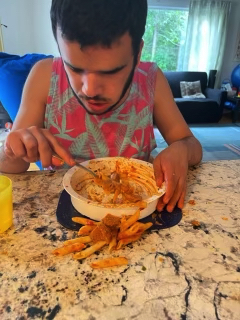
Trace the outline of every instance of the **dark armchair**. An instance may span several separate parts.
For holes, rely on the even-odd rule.
[[[189,72],[191,71],[183,72],[164,72],[164,74],[169,83],[171,89],[176,103],[179,109],[187,123],[191,124],[198,123],[217,123],[221,118],[223,113],[223,109],[224,103],[226,99],[226,93],[218,89],[214,89],[214,86],[216,71],[210,70],[209,79],[206,72]],[[180,82],[183,81],[192,82],[200,80],[202,93],[207,97],[205,98],[181,98]]]

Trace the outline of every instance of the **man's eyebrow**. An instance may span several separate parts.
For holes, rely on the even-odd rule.
[[[113,74],[118,72],[124,69],[127,65],[123,65],[118,67],[117,67],[111,70],[102,70],[96,71],[96,73],[105,74]],[[85,70],[78,67],[76,67],[72,65],[66,61],[64,59],[64,63],[71,69],[75,72],[82,72]]]

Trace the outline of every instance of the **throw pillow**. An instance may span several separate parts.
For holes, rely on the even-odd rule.
[[[191,82],[181,81],[180,84],[180,86],[182,98],[192,98],[190,99],[199,98],[206,98],[205,95],[202,94],[201,89],[201,85],[200,81]]]

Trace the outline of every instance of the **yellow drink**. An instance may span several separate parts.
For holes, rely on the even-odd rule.
[[[5,231],[12,225],[13,219],[13,214],[12,193],[12,181],[7,177],[0,175],[0,233],[4,232]]]

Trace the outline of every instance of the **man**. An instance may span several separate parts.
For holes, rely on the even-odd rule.
[[[0,171],[14,173],[27,171],[30,162],[41,160],[43,167],[51,165],[53,152],[57,154],[69,165],[74,165],[74,157],[83,159],[107,156],[126,156],[148,160],[150,152],[156,147],[153,130],[153,119],[169,146],[158,155],[153,162],[156,180],[159,187],[165,180],[167,188],[166,195],[158,202],[158,210],[162,210],[165,205],[170,213],[176,204],[182,209],[184,202],[188,167],[201,162],[202,152],[201,146],[192,134],[177,107],[167,82],[159,68],[154,63],[139,63],[143,46],[142,36],[145,30],[147,11],[147,0],[52,0],[51,15],[53,32],[58,45],[61,58],[42,60],[33,67],[24,87],[20,109],[17,118],[1,152]]]

